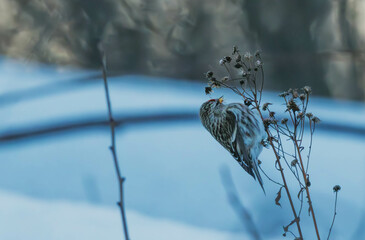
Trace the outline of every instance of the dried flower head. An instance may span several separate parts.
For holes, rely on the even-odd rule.
[[[234,66],[236,68],[241,68],[243,66],[241,64],[237,62]]]
[[[248,75],[246,71],[242,70],[241,73],[242,77],[247,77],[247,75]]]
[[[233,48],[233,50],[232,55],[233,55],[239,52],[238,47],[234,45]]]
[[[307,86],[305,86],[304,88],[303,86],[303,91],[308,95],[310,95],[312,91],[311,87]]]
[[[275,117],[275,112],[271,111],[270,110],[269,115],[272,119],[273,118]]]
[[[269,127],[271,123],[270,119],[267,118],[263,120],[263,122],[265,129],[269,129],[267,128]]]
[[[304,94],[300,94],[300,96],[299,97],[301,101],[304,101],[306,99],[306,95]]]
[[[310,120],[313,116],[313,114],[309,112],[310,113],[306,113],[306,115]]]
[[[212,92],[212,88],[210,87],[205,87],[205,94],[207,95],[211,93]]]
[[[340,185],[336,185],[333,187],[333,191],[336,192],[340,191],[341,190],[341,186]]]
[[[300,110],[298,106],[294,100],[295,99],[292,99],[288,101],[287,106],[287,110],[292,110],[293,112],[298,111]]]
[[[268,103],[264,103],[262,109],[264,111],[266,111],[267,110],[269,105],[272,105],[272,103],[266,102]]]
[[[302,119],[304,117],[304,113],[303,112],[299,112],[297,115],[298,120],[299,119]]]
[[[207,79],[208,78],[211,78],[213,76],[213,72],[212,71],[208,71],[206,74]]]
[[[298,98],[299,96],[299,94],[297,90],[296,89],[292,91],[292,94],[293,98]]]
[[[252,103],[252,101],[246,98],[244,101],[244,103],[246,106],[250,106]]]
[[[232,59],[230,56],[225,56],[224,59],[224,61],[230,63]]]
[[[281,124],[285,124],[283,125],[287,124],[288,120],[288,118],[284,118],[281,120]]]
[[[250,60],[252,57],[251,53],[247,52],[244,54],[244,58],[247,60]]]
[[[315,123],[319,123],[320,121],[321,120],[317,117],[315,115],[312,119],[313,122]]]
[[[219,88],[221,87],[221,83],[218,81],[217,81],[215,77],[214,77],[210,78],[210,79],[209,83],[208,83],[210,87],[215,88]]]
[[[291,166],[294,167],[295,167],[295,165],[299,162],[297,161],[299,160],[295,159],[291,161]]]
[[[283,92],[278,95],[281,97],[285,97],[289,95],[290,94],[286,91]]]

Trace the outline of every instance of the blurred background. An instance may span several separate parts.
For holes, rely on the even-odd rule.
[[[120,239],[122,235],[118,209],[115,203],[118,199],[118,187],[109,147],[110,139],[98,44],[102,43],[106,54],[113,113],[120,125],[117,129],[117,147],[122,174],[126,176],[125,197],[131,239],[250,239],[245,222],[229,204],[220,174],[222,168],[229,170],[236,185],[241,202],[248,208],[258,226],[262,239],[282,239],[282,227],[292,221],[285,195],[282,199],[282,209],[273,204],[278,188],[265,178],[266,198],[262,193],[258,184],[239,167],[231,157],[201,126],[197,115],[201,103],[212,97],[224,96],[227,102],[241,100],[228,91],[218,89],[210,97],[204,94],[206,83],[204,73],[209,69],[224,77],[225,70],[218,66],[219,59],[232,53],[232,45],[237,45],[242,52],[261,50],[265,74],[264,100],[274,103],[280,116],[285,115],[277,92],[307,85],[312,87],[314,96],[309,109],[322,120],[315,135],[311,165],[312,197],[323,237],[327,235],[332,218],[334,197],[332,186],[341,184],[338,215],[332,235],[334,239],[363,239],[365,222],[365,194],[361,187],[365,177],[365,23],[365,2],[360,0],[295,1],[289,0],[226,0],[195,1],[191,0],[88,0],[0,0],[0,239]],[[263,166],[273,178],[280,179],[270,150],[264,150],[261,156]],[[304,210],[302,222],[309,240],[315,235],[310,220]]]

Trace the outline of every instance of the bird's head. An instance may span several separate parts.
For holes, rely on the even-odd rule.
[[[219,110],[224,106],[223,101],[223,96],[217,99],[211,99],[203,103],[200,109],[200,114],[201,114],[208,113],[206,114],[212,113],[218,110]]]

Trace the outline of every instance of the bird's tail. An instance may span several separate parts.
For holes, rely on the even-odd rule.
[[[266,195],[265,189],[264,188],[262,179],[258,169],[258,160],[256,160],[258,159],[254,160],[252,165],[253,165],[252,167],[254,172],[261,187],[265,195]]]

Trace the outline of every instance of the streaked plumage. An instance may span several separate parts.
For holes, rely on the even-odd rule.
[[[200,118],[203,125],[211,134],[224,148],[228,150],[245,171],[251,175],[255,179],[257,178],[264,191],[262,179],[258,170],[258,159],[257,159],[263,148],[262,143],[266,136],[263,125],[256,117],[252,110],[240,103],[223,104],[223,98],[218,99],[212,99],[202,104],[200,111]]]

